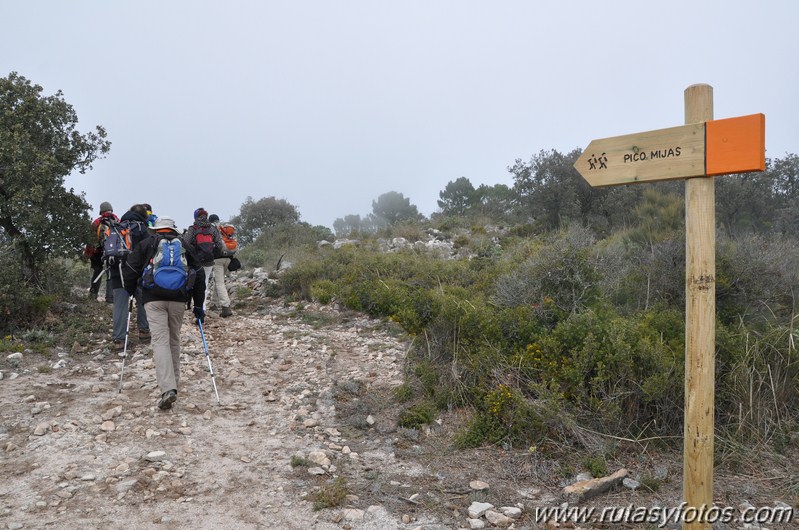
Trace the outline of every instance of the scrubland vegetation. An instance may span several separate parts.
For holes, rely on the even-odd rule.
[[[684,217],[680,183],[601,190],[588,189],[570,166],[578,153],[541,152],[527,164],[519,162],[512,168],[518,185],[494,211],[505,213],[492,220],[484,208],[486,200],[466,179],[458,179],[441,192],[442,211],[425,220],[413,219],[364,229],[364,223],[338,236],[358,239],[337,249],[309,244],[292,250],[300,258],[279,275],[282,296],[334,304],[394,321],[415,339],[401,396],[406,408],[400,420],[407,427],[432,422],[441,411],[455,408],[473,410],[473,419],[457,440],[463,447],[491,443],[512,447],[545,446],[549,442],[573,445],[589,444],[596,433],[634,440],[653,439],[677,445],[681,443],[684,373]],[[799,441],[799,365],[795,342],[797,267],[799,256],[792,203],[796,198],[793,182],[799,175],[796,156],[770,162],[766,174],[726,176],[717,180],[717,241],[716,408],[720,453],[741,445],[783,450]],[[417,247],[386,253],[380,239],[423,240],[433,234],[468,252],[468,257],[445,259]],[[277,240],[264,238],[242,254],[275,251]]]

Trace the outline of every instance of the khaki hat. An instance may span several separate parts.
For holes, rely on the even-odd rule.
[[[171,217],[162,216],[156,220],[153,228],[157,231],[168,229],[173,231],[177,233],[179,232],[175,222]]]

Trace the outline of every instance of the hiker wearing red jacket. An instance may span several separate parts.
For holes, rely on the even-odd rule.
[[[112,206],[109,202],[105,201],[100,204],[100,215],[92,222],[91,226],[93,237],[93,244],[87,244],[84,250],[84,255],[89,259],[92,270],[92,276],[90,281],[89,296],[90,299],[96,299],[99,293],[100,285],[102,281],[103,271],[102,255],[103,251],[101,237],[100,225],[105,218],[118,223],[119,219],[114,213]],[[108,303],[113,303],[113,295],[110,282],[106,280],[105,301]]]

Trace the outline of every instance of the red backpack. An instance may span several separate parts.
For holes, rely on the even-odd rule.
[[[212,234],[212,227],[208,225],[199,226],[195,225],[194,245],[197,259],[202,263],[214,262],[214,242]]]

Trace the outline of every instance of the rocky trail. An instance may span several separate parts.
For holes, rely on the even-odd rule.
[[[204,327],[221,403],[217,404],[199,331],[187,312],[182,334],[183,354],[179,397],[172,410],[162,412],[155,405],[158,394],[149,344],[130,344],[121,393],[118,389],[122,358],[110,352],[108,342],[84,345],[43,358],[32,352],[0,358],[0,529],[40,528],[425,529],[502,527],[541,528],[531,516],[533,506],[556,506],[564,500],[556,480],[534,481],[533,477],[550,472],[523,454],[492,448],[456,452],[444,432],[447,425],[457,425],[458,413],[424,431],[398,428],[394,391],[403,381],[404,358],[411,341],[392,325],[329,306],[263,300],[249,310],[224,320],[211,311]],[[655,503],[633,489],[623,487],[602,502],[618,505]],[[679,498],[679,483],[675,491],[661,492],[659,500]],[[110,314],[109,306],[97,308]]]
[[[388,446],[348,440],[338,428],[333,392],[336,381],[365,386],[364,391],[377,391],[399,385],[405,344],[385,331],[380,323],[359,317],[341,319],[322,309],[307,323],[292,309],[274,305],[262,314],[222,319],[211,314],[204,327],[221,403],[217,405],[200,333],[187,314],[182,334],[183,350],[182,373],[178,401],[170,412],[155,408],[157,394],[150,345],[130,345],[121,394],[118,390],[122,358],[110,352],[107,344],[89,353],[65,355],[65,367],[44,374],[32,368],[16,378],[7,371],[2,382],[1,473],[5,478],[0,486],[1,520],[14,528],[149,528],[162,523],[171,528],[340,528],[329,514],[315,510],[309,495],[328,478],[346,467],[357,473],[380,467],[382,474],[400,466]],[[375,529],[385,527],[395,518],[382,509],[369,513]],[[330,330],[319,324],[327,315],[340,329]],[[361,418],[365,425],[376,420],[370,416]],[[303,465],[292,467],[292,456]]]

